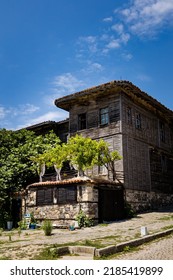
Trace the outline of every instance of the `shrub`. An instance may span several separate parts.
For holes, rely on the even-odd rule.
[[[127,201],[125,204],[124,211],[125,209],[125,218],[131,218],[135,217],[135,213],[131,206]]]
[[[42,227],[44,232],[46,236],[50,236],[52,232],[52,227],[53,229],[52,224],[52,222],[48,220],[46,220],[43,222],[43,226]]]
[[[81,209],[79,213],[76,217],[76,219],[80,228],[83,227],[89,227],[93,225],[93,221],[92,219],[87,217],[85,213],[84,213]]]
[[[24,219],[18,222],[19,229],[20,228],[22,230],[26,230],[27,228],[27,226],[26,219]]]

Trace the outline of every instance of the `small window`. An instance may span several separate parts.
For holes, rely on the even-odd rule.
[[[67,186],[65,187],[61,187],[57,188],[57,203],[61,204],[66,203],[73,203],[77,201],[77,188],[74,186]]]
[[[106,108],[104,108],[100,109],[100,125],[105,125],[109,123],[109,110],[107,106]]]
[[[129,107],[127,107],[127,122],[128,124],[132,124],[132,109]]]
[[[53,191],[54,190],[50,189],[46,188],[48,189],[38,189],[37,192],[37,205],[39,205],[52,204],[53,202]]]
[[[165,127],[164,123],[160,121],[159,124],[160,136],[160,140],[165,143]]]
[[[86,129],[86,113],[82,113],[84,114],[79,114],[78,117],[78,129],[81,130]]]
[[[138,112],[138,114],[136,114],[136,124],[135,125],[137,129],[141,129],[142,127],[141,116]]]

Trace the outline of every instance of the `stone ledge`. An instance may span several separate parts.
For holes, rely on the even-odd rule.
[[[121,243],[120,244],[107,247],[100,249],[96,249],[95,252],[95,256],[99,257],[108,255],[116,253],[123,251],[123,249],[127,246],[131,246],[133,247],[138,246],[156,239],[159,238],[166,236],[172,233],[173,233],[173,228],[162,232],[160,232],[150,235],[148,235],[144,237],[136,239]]]
[[[117,245],[114,245],[99,249],[94,248],[96,247],[84,246],[66,246],[57,248],[56,251],[57,254],[60,255],[72,254],[91,255],[94,257],[99,257],[106,256],[117,253],[123,251],[126,246],[133,247],[138,246],[156,239],[167,236],[168,235],[173,233],[173,228],[162,232],[160,232],[150,235],[136,239],[121,243]]]

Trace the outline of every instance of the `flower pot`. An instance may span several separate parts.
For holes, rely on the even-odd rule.
[[[31,229],[35,229],[36,228],[36,224],[30,224],[29,228]]]
[[[13,225],[13,221],[7,221],[7,229],[10,230],[12,229]]]

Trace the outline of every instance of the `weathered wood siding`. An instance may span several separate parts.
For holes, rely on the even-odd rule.
[[[88,102],[90,103],[84,104],[77,104],[71,108],[70,113],[70,137],[78,133],[82,134],[85,137],[89,137],[96,140],[103,139],[110,144],[110,150],[117,150],[122,156],[122,143],[121,124],[120,117],[121,119],[120,104],[120,94],[110,94],[109,92],[109,96],[97,99],[93,99]],[[100,126],[100,118],[99,113],[101,109],[106,107],[110,108],[109,109],[109,125]],[[78,115],[82,114],[86,112],[86,129],[80,130],[78,128]],[[119,177],[122,181],[123,175],[123,159],[115,162],[116,169],[118,172]],[[95,166],[92,170],[88,171],[87,175],[97,175],[103,173],[99,171],[102,169]],[[111,172],[108,172],[108,178],[112,178]],[[106,175],[106,170],[102,170],[104,175]]]
[[[171,139],[171,129],[169,123],[164,119],[159,117],[139,104],[132,102],[132,100],[124,95],[122,98],[122,121],[123,143],[124,172],[125,174],[125,187],[133,190],[156,191],[170,191],[171,187],[170,173],[161,170],[161,155],[167,154],[168,158],[169,158],[168,154],[170,153],[172,145]],[[150,149],[156,149],[159,151],[156,153],[160,154],[159,159],[157,156],[157,166],[153,167],[153,161],[156,161],[156,157],[151,157]],[[164,124],[164,132],[161,138],[161,133],[160,122]],[[137,116],[140,116],[140,126],[137,126]]]
[[[99,138],[108,136],[113,135],[120,132],[120,112],[119,95],[109,95],[111,96],[101,98],[99,99],[93,99],[89,100],[86,104],[77,104],[71,108],[70,113],[70,134],[71,136],[77,132],[81,132],[87,136],[87,135],[94,139],[99,139]],[[109,126],[105,126],[101,127],[100,125],[99,114],[100,109],[106,107],[110,108],[109,109]],[[81,131],[78,127],[78,115],[82,114],[86,112],[86,129]]]

